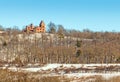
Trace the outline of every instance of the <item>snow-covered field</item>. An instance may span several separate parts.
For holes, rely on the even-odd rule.
[[[52,70],[59,69],[57,70],[62,69],[64,70],[65,69],[77,69],[81,68],[87,70],[87,69],[94,70],[94,69],[104,67],[102,68],[113,67],[118,67],[118,70],[115,71],[120,71],[120,64],[47,64],[41,67],[33,67],[25,68],[21,68],[21,70],[32,72],[45,71],[50,70]],[[8,68],[11,69],[12,69],[12,68]],[[15,68],[13,68],[13,69],[14,69]]]
[[[36,72],[41,73],[45,75],[52,76],[64,76],[70,78],[78,78],[82,77],[97,76],[101,76],[106,79],[108,79],[112,77],[115,77],[120,76],[120,64],[48,64],[41,66],[37,66],[37,64],[35,65],[31,64],[27,64],[29,65],[25,67],[10,67],[7,65],[6,64],[3,68],[2,66],[1,69],[6,69],[6,68],[12,71],[16,71],[20,72],[18,71],[27,72]]]

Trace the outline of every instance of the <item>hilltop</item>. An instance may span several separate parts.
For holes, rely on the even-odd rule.
[[[6,33],[1,34],[0,37],[0,43],[1,47],[0,51],[1,55],[0,57],[1,62],[17,63],[23,65],[24,65],[27,63],[42,63],[40,64],[47,63],[118,63],[120,60],[120,54],[119,56],[120,50],[119,42],[120,38],[120,33],[104,32],[94,32],[86,31],[82,32],[78,31],[65,31],[65,28],[64,30],[55,32],[56,33],[47,32],[49,33],[27,33],[16,31],[6,31]]]

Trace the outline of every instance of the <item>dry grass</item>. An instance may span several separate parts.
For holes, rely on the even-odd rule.
[[[0,82],[76,82],[74,81],[81,82],[120,82],[120,76],[107,79],[106,79],[101,76],[92,76],[88,77],[74,78],[69,78],[67,79],[66,77],[60,76],[62,77],[58,76],[47,76],[43,75],[40,73],[32,73],[18,72],[13,72],[9,70],[5,69],[0,69]]]
[[[94,81],[89,81],[92,82],[120,82],[120,76],[114,77],[107,79],[106,79],[101,76],[96,76]]]
[[[68,82],[120,82],[120,76],[114,77],[107,79],[106,79],[101,76],[95,75],[97,76],[89,76],[85,77],[87,76],[81,77],[70,77]]]
[[[6,69],[2,70],[4,69],[0,69],[0,82],[62,82],[60,81],[65,82],[70,82],[68,79],[57,76],[52,76],[54,77],[48,76],[42,76],[42,74],[36,73],[29,73],[17,72],[13,72]]]

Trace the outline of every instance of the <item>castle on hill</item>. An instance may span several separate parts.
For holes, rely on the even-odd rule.
[[[24,32],[31,33],[45,33],[45,29],[46,31],[45,26],[45,24],[42,20],[39,25],[40,26],[35,26],[32,24],[31,23],[28,27],[27,25],[25,29]]]

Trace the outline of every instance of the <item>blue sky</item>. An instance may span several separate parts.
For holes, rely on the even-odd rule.
[[[16,25],[17,26],[20,28],[23,28],[23,26],[33,23],[34,25],[38,25],[41,20],[45,20],[43,21],[47,24],[50,22],[52,22],[56,24],[60,24],[64,26],[67,29],[71,29],[82,30],[87,28],[93,31],[115,31],[120,32],[120,0],[0,0],[0,25],[2,25],[5,27],[11,27]]]

